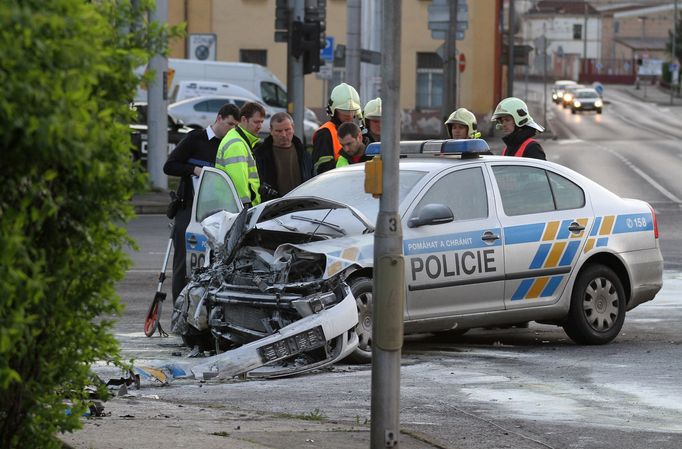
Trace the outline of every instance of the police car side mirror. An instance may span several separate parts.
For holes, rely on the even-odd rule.
[[[408,227],[412,228],[427,225],[433,225],[451,222],[454,220],[454,216],[451,210],[447,205],[436,203],[430,203],[432,204],[427,204],[420,208],[416,215],[409,219],[408,223]]]

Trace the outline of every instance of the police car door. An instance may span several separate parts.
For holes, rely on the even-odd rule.
[[[186,262],[189,274],[205,263],[207,237],[203,231],[201,221],[213,214],[222,210],[237,214],[244,208],[229,176],[221,170],[205,166],[200,177],[194,186],[194,199],[191,219],[185,233],[186,255]]]
[[[481,164],[468,164],[460,168],[443,173],[429,185],[407,213],[407,225],[404,229],[404,252],[406,260],[407,310],[409,320],[441,318],[458,314],[499,310],[503,309],[504,263],[501,241],[501,229],[494,210],[494,198],[491,192],[489,175],[483,170]],[[447,206],[454,218],[447,223],[416,226],[409,219],[423,215],[425,205],[438,204]]]
[[[501,163],[491,164],[494,181],[498,213],[503,229],[506,274],[505,289],[505,304],[507,309],[530,307],[555,303],[561,295],[586,240],[588,226],[593,220],[592,208],[588,204],[585,193],[578,185],[543,164],[527,158],[512,158],[519,163],[509,164]]]

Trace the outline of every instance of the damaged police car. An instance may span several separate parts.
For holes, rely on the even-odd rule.
[[[406,295],[405,332],[464,332],[469,328],[510,325],[530,321],[557,324],[578,344],[606,344],[615,338],[622,328],[626,311],[654,298],[662,286],[662,263],[655,212],[645,201],[621,198],[576,172],[555,163],[535,159],[492,156],[483,140],[403,142],[400,153],[412,153],[400,161],[399,195],[404,241]],[[379,200],[364,192],[364,165],[358,164],[321,174],[282,197],[243,212],[228,178],[219,170],[204,168],[187,237],[188,264],[197,268],[190,284],[175,305],[174,327],[189,345],[208,341],[225,351],[211,369],[218,372],[230,361],[228,373],[234,373],[236,360],[243,355],[242,373],[257,368],[283,376],[338,361],[348,354],[358,362],[371,359],[372,312],[373,226],[378,213]],[[380,144],[371,144],[366,153],[380,154]]]

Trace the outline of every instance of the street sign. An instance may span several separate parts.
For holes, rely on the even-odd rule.
[[[316,74],[316,78],[318,79],[327,80],[332,80],[333,74],[333,64],[330,62],[325,62],[324,64],[320,65],[319,70]]]
[[[466,61],[464,53],[460,53],[459,56],[459,61],[458,65],[459,71],[460,73],[464,72],[466,65]]]
[[[593,86],[595,90],[599,95],[600,97],[603,96],[604,88],[603,84],[602,84],[598,82],[594,82],[593,85]]]
[[[325,61],[333,61],[334,57],[334,45],[335,41],[334,37],[330,36],[325,36],[325,47],[320,50],[320,58]]]
[[[216,60],[216,47],[217,39],[216,34],[212,33],[204,34],[197,34],[193,33],[188,36],[187,47],[188,59],[201,60]]]

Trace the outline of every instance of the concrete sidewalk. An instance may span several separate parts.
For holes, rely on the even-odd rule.
[[[653,103],[663,106],[682,107],[682,98],[678,95],[673,97],[671,101],[670,91],[661,87],[658,85],[652,85],[648,83],[640,83],[640,87],[638,88],[634,85],[605,85],[605,98],[608,94],[608,90],[616,90],[627,94],[641,101]]]
[[[131,201],[136,214],[166,214],[167,207],[170,201],[169,191],[149,191],[134,195]]]
[[[240,411],[237,404],[179,404],[159,400],[152,394],[135,397],[117,397],[104,403],[104,417],[84,419],[84,428],[72,434],[60,435],[61,440],[69,447],[75,449],[113,449],[126,448],[145,449],[172,448],[195,449],[273,449],[309,448],[322,449],[366,449],[370,447],[370,423],[352,423],[332,421],[313,412],[299,416],[247,411]],[[428,435],[412,432],[402,432],[398,439],[402,449],[452,449]]]

